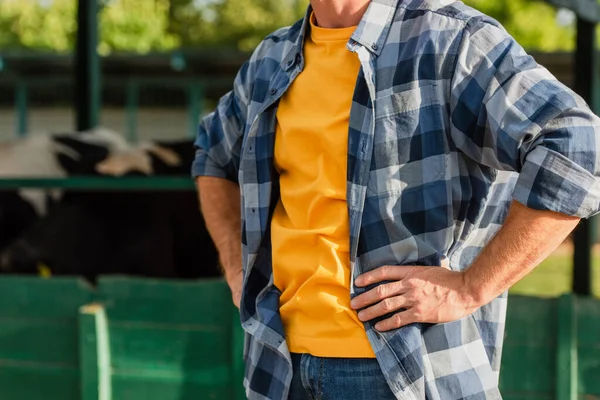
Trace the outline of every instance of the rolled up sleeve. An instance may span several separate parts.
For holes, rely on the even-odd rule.
[[[599,213],[600,195],[600,120],[577,94],[561,83],[522,49],[506,32],[492,21],[476,18],[467,23],[461,42],[450,90],[451,135],[458,148],[475,161],[489,167],[519,173],[513,196],[515,200],[533,209],[549,210],[583,218]]]
[[[251,82],[249,75],[249,69],[250,61],[247,61],[240,69],[234,80],[234,88],[220,99],[215,110],[201,121],[194,144],[196,152],[191,171],[193,179],[199,176],[209,176],[227,179],[237,183],[240,159],[240,155],[247,116],[248,93]]]

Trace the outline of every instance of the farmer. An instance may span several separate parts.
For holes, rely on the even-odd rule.
[[[498,384],[508,289],[552,253],[580,221],[599,212],[599,120],[580,98],[534,61],[496,21],[458,2],[438,0],[312,0],[304,19],[265,38],[236,76],[233,90],[221,98],[216,110],[202,121],[196,141],[197,153],[192,172],[198,185],[202,211],[219,252],[222,266],[245,331],[246,392],[249,399],[442,399],[500,399]]]

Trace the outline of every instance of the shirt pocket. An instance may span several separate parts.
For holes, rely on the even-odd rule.
[[[410,88],[375,100],[375,124],[373,156],[371,162],[367,187],[367,196],[387,196],[407,190],[418,189],[443,179],[445,172],[447,145],[445,131],[444,104],[438,84],[428,84],[423,86]]]

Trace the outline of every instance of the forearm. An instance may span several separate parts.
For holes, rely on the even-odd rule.
[[[469,268],[464,272],[465,282],[476,304],[484,305],[507,290],[530,272],[559,246],[579,222],[579,218],[549,211],[534,210],[514,201],[503,226],[496,235],[488,244]]]
[[[240,194],[238,185],[226,179],[204,176],[196,178],[196,184],[199,191],[199,198],[201,209],[207,229],[219,253],[220,262],[226,277],[238,275],[242,269],[241,236]]]

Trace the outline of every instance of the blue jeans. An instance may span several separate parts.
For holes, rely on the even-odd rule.
[[[309,354],[298,354],[292,353],[293,375],[291,387],[288,400],[396,400],[383,375],[376,359],[360,358],[326,358],[316,357]]]

